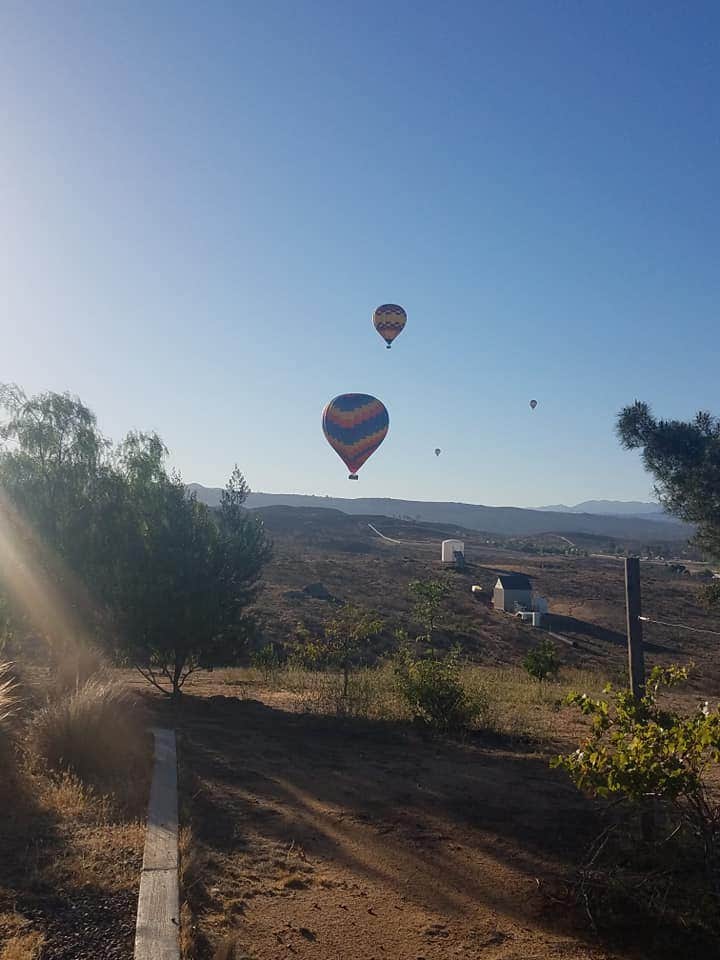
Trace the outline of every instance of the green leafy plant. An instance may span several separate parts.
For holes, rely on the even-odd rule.
[[[437,579],[411,581],[409,585],[409,592],[414,601],[413,616],[426,628],[428,641],[432,647],[434,630],[445,600],[449,593],[449,585],[446,581]]]
[[[528,652],[523,661],[524,668],[531,677],[539,681],[544,681],[557,676],[560,666],[555,647],[551,640],[544,637],[537,646]]]
[[[482,705],[478,697],[471,698],[467,693],[462,682],[458,657],[456,652],[441,660],[435,658],[419,659],[412,657],[406,650],[398,655],[395,668],[399,691],[413,713],[415,718],[440,731],[448,733],[457,732],[468,727],[481,711]]]
[[[707,702],[686,716],[662,707],[658,703],[659,692],[687,679],[688,669],[673,666],[666,668],[656,667],[652,672],[643,697],[636,700],[630,691],[606,688],[606,699],[593,699],[584,694],[572,694],[567,700],[591,720],[591,735],[575,752],[555,758],[553,766],[564,769],[578,787],[600,797],[618,797],[642,808],[652,799],[661,804],[701,841],[716,892],[720,892],[720,808],[709,793],[706,777],[709,768],[720,761],[720,710],[711,710]]]
[[[353,604],[346,604],[336,616],[325,623],[324,638],[318,642],[323,656],[329,664],[338,666],[343,672],[343,697],[347,699],[350,673],[353,667],[357,665],[367,652],[370,641],[381,631],[383,622],[373,614]]]
[[[281,666],[280,659],[275,645],[271,643],[267,643],[260,648],[252,652],[250,658],[252,667],[264,674],[265,676],[269,676],[276,672]]]

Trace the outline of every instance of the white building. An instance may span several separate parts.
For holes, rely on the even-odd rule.
[[[520,608],[532,610],[532,586],[528,576],[517,574],[501,574],[496,583],[493,594],[493,602],[496,609],[512,613],[516,613],[516,603]]]

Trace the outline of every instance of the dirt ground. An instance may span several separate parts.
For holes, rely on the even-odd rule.
[[[432,739],[411,728],[294,713],[257,700],[216,696],[187,699],[179,724],[183,809],[192,830],[192,857],[185,883],[195,922],[195,940],[187,956],[205,958],[224,942],[229,957],[367,960],[507,960],[565,958],[596,960],[620,957],[587,939],[563,882],[585,846],[601,827],[598,812],[558,773],[548,770],[547,752],[477,735],[462,743]]]

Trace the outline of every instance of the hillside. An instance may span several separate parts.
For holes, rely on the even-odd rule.
[[[316,634],[341,601],[351,600],[379,613],[387,626],[377,652],[392,649],[394,631],[411,621],[410,580],[441,576],[440,541],[458,534],[466,543],[467,571],[448,573],[452,592],[439,634],[440,646],[459,645],[467,655],[484,663],[517,663],[537,638],[537,633],[506,614],[496,613],[489,604],[495,580],[500,571],[522,572],[531,577],[535,589],[550,601],[552,629],[568,638],[569,645],[561,645],[564,662],[622,671],[626,657],[623,569],[620,561],[599,556],[539,555],[538,547],[558,548],[557,538],[540,538],[534,542],[495,538],[450,526],[415,523],[378,516],[353,516],[334,510],[275,506],[258,510],[275,545],[274,557],[265,574],[265,588],[257,604],[262,640],[293,646],[299,623]],[[699,576],[682,575],[663,564],[644,563],[642,567],[643,610],[654,619],[687,624],[696,629],[720,630],[720,623],[707,617],[699,603],[698,592],[703,581]],[[715,657],[715,637],[653,624],[645,627],[648,659],[696,663],[705,683],[720,683]],[[584,551],[602,553],[602,541],[587,537],[580,542]],[[482,599],[473,598],[470,588],[474,583],[483,587]]]
[[[510,507],[495,507],[461,503],[416,501],[385,498],[341,498],[256,492],[250,495],[247,506],[251,508],[275,506],[309,507],[317,509],[335,509],[350,515],[371,515],[409,519],[429,523],[441,523],[494,534],[524,536],[548,533],[596,535],[620,539],[633,539],[651,543],[682,542],[692,536],[692,527],[674,520],[657,520],[634,516],[621,517],[613,515],[582,513],[566,513]],[[218,505],[221,491],[216,488],[207,488],[197,484],[189,484],[188,488],[197,494],[198,499],[212,506]]]

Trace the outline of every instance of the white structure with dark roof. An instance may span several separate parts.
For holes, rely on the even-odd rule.
[[[501,610],[512,613],[516,612],[516,604],[522,609],[531,610],[533,597],[531,580],[526,576],[519,574],[501,574],[498,578],[493,594],[493,601],[495,609]]]

